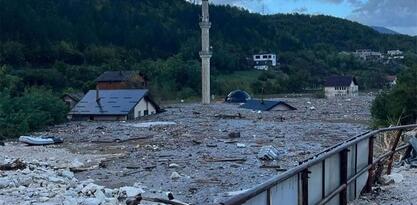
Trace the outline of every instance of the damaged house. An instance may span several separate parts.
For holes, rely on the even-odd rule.
[[[96,79],[96,89],[102,89],[100,90],[107,89],[143,89],[147,87],[147,81],[146,77],[142,74],[136,71],[107,71],[103,73]]]
[[[297,110],[296,108],[282,101],[278,101],[262,100],[248,100],[246,103],[240,106],[242,108],[260,111],[282,111]]]
[[[147,89],[118,89],[116,90],[90,90],[70,112],[67,117],[72,120],[100,120],[117,121],[133,120],[145,116],[155,114],[160,112],[160,108],[151,98]]]

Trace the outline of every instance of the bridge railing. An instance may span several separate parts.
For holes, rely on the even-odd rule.
[[[398,146],[402,132],[412,129],[417,128],[417,124],[411,125],[384,128],[369,132],[356,136],[329,148],[300,163],[301,164],[243,193],[236,195],[221,203],[223,205],[299,205],[328,204],[345,205],[350,201],[354,200],[364,191],[370,191],[374,181],[376,167],[381,168],[381,163],[387,164],[387,173],[391,173],[392,163],[394,158],[394,154],[403,150],[407,150],[405,154],[409,154],[412,150],[410,145],[406,143]],[[388,151],[382,152],[379,156],[375,156],[374,147],[375,138],[381,134],[387,132],[396,132],[394,138]]]

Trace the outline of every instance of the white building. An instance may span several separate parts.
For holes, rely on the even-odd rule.
[[[258,70],[268,70],[273,67],[275,67],[279,64],[278,63],[277,55],[272,53],[265,53],[263,54],[259,54],[253,55],[253,60],[254,68]]]
[[[388,50],[387,52],[388,60],[397,59],[404,59],[403,52],[399,50]]]
[[[360,49],[362,50],[357,50],[353,53],[354,55],[362,60],[367,61],[378,61],[383,59],[384,57],[382,53],[380,52],[376,52],[369,49]]]
[[[333,76],[328,78],[327,77],[325,84],[325,93],[326,97],[345,96],[357,96],[358,94],[358,85],[355,78],[350,76]]]

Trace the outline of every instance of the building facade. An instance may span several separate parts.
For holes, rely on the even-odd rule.
[[[357,96],[358,94],[359,88],[355,78],[350,76],[333,76],[328,78],[327,77],[324,88],[326,98],[327,97],[348,96]]]
[[[253,67],[258,70],[268,70],[274,67],[278,66],[278,62],[277,55],[272,53],[266,53],[262,54],[259,54],[253,55],[253,59],[252,57],[253,63]]]

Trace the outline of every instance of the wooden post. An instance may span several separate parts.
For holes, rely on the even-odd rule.
[[[347,205],[348,200],[347,195],[347,191],[348,173],[348,149],[347,149],[340,151],[340,185],[346,184],[346,188],[341,191],[339,195],[340,199],[340,205]]]
[[[400,138],[402,134],[402,130],[399,130],[396,136],[395,137],[394,141],[391,148],[392,153],[389,158],[388,162],[387,171],[387,175],[390,175],[392,170],[392,166],[394,158],[395,151],[398,145]]]
[[[372,191],[372,187],[374,182],[374,177],[375,167],[373,164],[373,157],[374,139],[375,137],[373,136],[369,138],[369,144],[368,161],[368,165],[372,165],[370,169],[368,171],[368,178],[366,186],[364,190],[366,193],[370,193]]]
[[[308,205],[308,176],[309,172],[308,169],[306,169],[302,171],[301,176],[301,180],[302,196],[302,200],[301,205]]]

